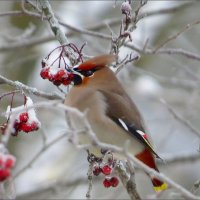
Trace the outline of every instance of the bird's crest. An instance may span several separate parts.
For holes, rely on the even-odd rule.
[[[104,67],[109,64],[110,64],[116,60],[116,56],[114,55],[109,54],[107,55],[103,55],[95,57],[84,62],[77,67],[74,68],[74,70],[81,73],[82,72],[97,70]]]

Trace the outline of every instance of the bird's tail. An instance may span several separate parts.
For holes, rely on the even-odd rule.
[[[147,149],[144,150],[144,151],[136,155],[137,158],[143,162],[143,163],[159,172],[159,171],[156,166],[154,157],[151,152]],[[154,190],[157,192],[167,189],[167,184],[154,177],[151,177],[151,180],[154,187]]]

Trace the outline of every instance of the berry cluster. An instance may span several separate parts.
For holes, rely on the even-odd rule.
[[[62,84],[66,86],[67,85],[68,85],[72,82],[74,75],[73,73],[66,71],[68,70],[52,67],[54,66],[50,67],[47,66],[45,67],[41,70],[40,75],[43,79],[47,79],[53,83],[54,85],[59,86]]]
[[[40,127],[40,123],[36,116],[35,110],[34,109],[30,109],[25,112],[19,113],[15,118],[12,131],[11,133],[13,136],[17,136],[18,134],[18,132],[22,131],[27,133],[38,130]],[[31,101],[30,97],[26,97],[26,104],[22,106],[15,108],[10,108],[12,107],[8,106],[6,114],[11,112],[11,114],[7,115],[8,120],[9,122],[9,118],[12,117],[12,112],[18,109],[26,109],[27,106],[32,106],[33,104],[32,99]],[[1,126],[1,130],[2,130],[4,134],[8,124],[8,122]]]
[[[11,167],[12,169],[15,165],[16,160],[15,157],[9,154],[2,154],[1,152],[0,157],[0,182],[3,182],[4,181],[11,176],[11,171],[10,173]]]
[[[20,114],[18,118],[18,119],[15,120],[14,124],[15,134],[19,132],[20,131],[26,132],[26,133],[38,130],[39,128],[38,123],[34,121],[29,122],[31,121],[29,121],[29,116],[28,112],[24,112]]]
[[[115,176],[114,175],[114,170],[113,170],[115,166],[116,160],[113,160],[113,158],[111,159],[106,160],[104,159],[97,159],[94,161],[93,170],[93,175],[97,176],[101,174],[103,174],[105,177],[103,183],[104,187],[108,188],[109,187],[117,187],[119,183],[119,179]]]

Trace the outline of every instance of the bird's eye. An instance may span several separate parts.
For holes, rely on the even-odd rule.
[[[91,70],[87,70],[89,71],[82,71],[81,74],[86,77],[93,75],[94,72]]]
[[[76,74],[75,73],[73,79],[74,85],[78,85],[82,83],[82,79],[80,75]]]

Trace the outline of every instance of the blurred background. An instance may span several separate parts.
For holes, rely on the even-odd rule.
[[[200,103],[200,59],[190,58],[183,55],[162,53],[158,54],[147,54],[143,53],[137,62],[128,64],[118,73],[118,77],[138,107],[145,121],[147,128],[151,134],[157,152],[166,162],[158,165],[161,172],[182,186],[189,190],[200,177],[200,158],[199,154],[200,134]],[[87,173],[88,165],[85,152],[77,149],[64,138],[43,152],[32,165],[17,176],[18,172],[44,147],[44,134],[48,143],[60,136],[67,127],[64,118],[64,112],[58,110],[54,111],[42,108],[36,111],[43,129],[29,134],[21,133],[16,137],[12,137],[9,142],[9,151],[17,157],[17,165],[13,172],[15,189],[10,186],[12,192],[16,191],[17,199],[84,199],[87,189]],[[4,12],[21,10],[21,1],[0,1],[0,75],[15,81],[19,81],[29,86],[48,92],[56,92],[65,97],[54,85],[40,77],[41,61],[50,51],[60,44],[55,39],[47,21],[25,15],[1,15]],[[200,19],[199,7],[200,3],[196,1],[149,1],[139,12],[144,13],[179,7],[165,14],[161,12],[140,20],[136,28],[131,34],[133,39],[132,43],[142,49],[146,43],[147,48],[153,49],[173,35],[181,31],[187,24],[191,24]],[[80,28],[87,28],[97,32],[111,35],[110,28],[118,36],[120,28],[120,22],[123,17],[120,10],[122,1],[52,1],[51,4],[56,16],[62,21],[70,25]],[[62,26],[63,31],[69,34],[68,40],[80,47],[86,42],[87,44],[83,51],[85,55],[92,56],[109,53],[112,41],[75,32]],[[200,56],[200,42],[199,38],[200,28],[198,24],[192,27],[167,44],[164,48],[183,49]],[[102,184],[103,177],[95,177],[92,193],[92,198],[111,199],[124,199],[129,198],[121,183],[117,188],[105,189]],[[150,198],[154,193],[151,182],[143,172],[138,172],[136,176],[137,188],[143,198]],[[5,111],[10,102],[11,97],[5,97],[0,102],[1,113]],[[128,47],[122,47],[119,53],[122,60],[129,52],[138,53]],[[6,84],[0,84],[0,94],[12,91],[16,89]],[[23,96],[17,94],[14,98],[14,107],[23,104]],[[28,95],[36,102],[44,101],[44,98],[33,95]],[[133,12],[139,6],[139,1],[132,1]],[[174,191],[164,198],[174,198]],[[119,19],[117,23],[108,23],[114,19]],[[0,123],[4,123],[6,119],[1,116]]]

